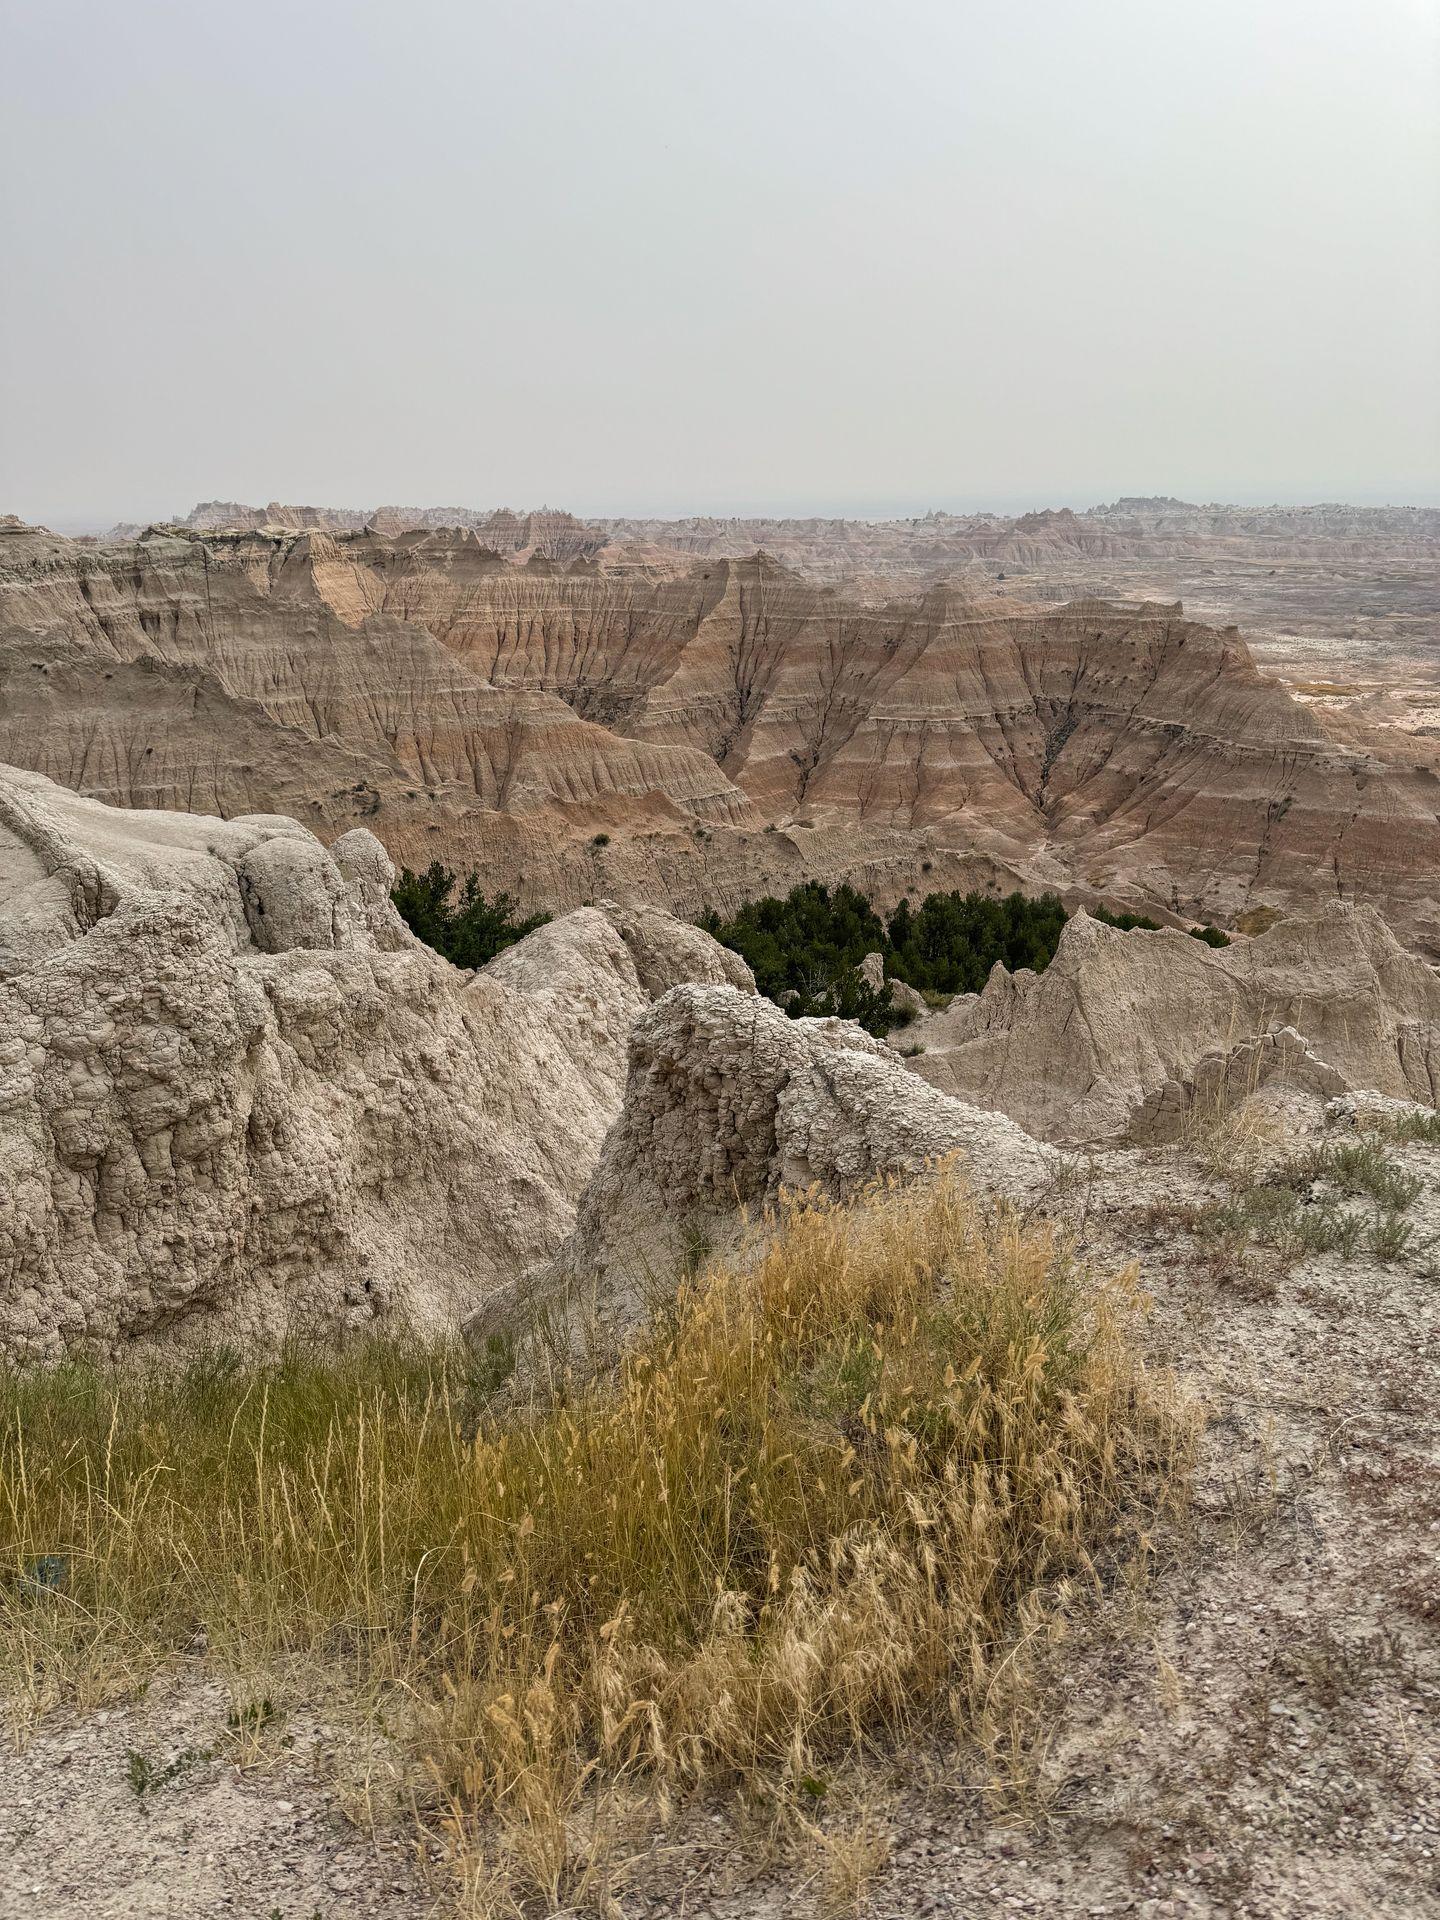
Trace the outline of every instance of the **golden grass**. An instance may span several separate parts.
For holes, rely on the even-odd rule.
[[[447,1836],[470,1910],[499,1911],[521,1897],[606,1908],[623,1843],[687,1794],[721,1784],[813,1808],[817,1779],[915,1734],[976,1737],[996,1754],[1015,1741],[1026,1687],[1024,1648],[1077,1584],[1130,1557],[1174,1486],[1190,1433],[1169,1382],[1146,1372],[1130,1336],[1141,1302],[1133,1275],[1098,1286],[1043,1227],[981,1212],[955,1177],[943,1173],[913,1188],[879,1187],[842,1206],[804,1197],[787,1205],[767,1241],[684,1282],[677,1303],[606,1374],[502,1413],[484,1404],[486,1372],[462,1351],[377,1343],[258,1368],[217,1357],[180,1375],[69,1369],[0,1379],[0,1643],[7,1687],[33,1704],[132,1683],[203,1632],[214,1655],[240,1672],[303,1668],[383,1709],[403,1768],[400,1796]],[[835,1903],[844,1905],[880,1857],[875,1838],[829,1853]]]
[[[1276,909],[1267,905],[1260,905],[1246,910],[1234,917],[1233,924],[1236,931],[1251,937],[1257,937],[1268,931],[1282,919],[1282,914]]]
[[[1195,1102],[1185,1120],[1179,1142],[1206,1175],[1232,1186],[1254,1184],[1277,1156],[1283,1144],[1283,1125],[1278,1116],[1253,1097],[1258,1088],[1259,1050],[1248,1090],[1237,1094],[1223,1084]]]

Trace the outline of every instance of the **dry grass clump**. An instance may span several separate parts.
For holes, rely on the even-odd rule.
[[[1197,1104],[1188,1117],[1182,1138],[1186,1149],[1205,1173],[1230,1185],[1252,1184],[1275,1160],[1284,1134],[1280,1122],[1262,1103],[1248,1095],[1229,1105],[1223,1092]]]
[[[1282,919],[1282,914],[1276,909],[1267,905],[1261,905],[1246,910],[1235,917],[1233,923],[1236,930],[1251,937],[1257,937],[1268,931]]]
[[[462,1352],[377,1343],[257,1369],[220,1357],[171,1376],[80,1369],[0,1379],[0,1640],[8,1683],[37,1701],[145,1668],[203,1631],[218,1657],[273,1671],[300,1659],[383,1707],[407,1760],[406,1790],[423,1816],[446,1825],[473,1902],[606,1900],[605,1858],[618,1836],[699,1787],[738,1783],[775,1801],[811,1796],[827,1770],[918,1731],[965,1732],[999,1745],[1026,1677],[1018,1648],[1067,1586],[1128,1555],[1173,1485],[1190,1430],[1167,1382],[1146,1372],[1129,1337],[1138,1302],[1133,1276],[1098,1287],[1044,1228],[986,1214],[945,1173],[911,1190],[880,1186],[847,1205],[796,1199],[745,1259],[708,1266],[611,1372],[504,1414],[483,1405],[487,1371]]]

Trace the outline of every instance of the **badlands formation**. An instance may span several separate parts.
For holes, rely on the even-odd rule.
[[[909,1920],[944,1912],[1131,1913],[1183,1920],[1396,1920],[1432,1910],[1440,1832],[1435,1615],[1440,1174],[1433,1134],[1440,1047],[1434,776],[1421,754],[1340,724],[1259,673],[1241,641],[1160,606],[1025,603],[937,585],[915,600],[868,607],[755,556],[619,569],[603,554],[557,558],[526,528],[500,553],[472,532],[262,529],[84,545],[14,528],[0,537],[0,868],[0,1363],[273,1353],[287,1336],[468,1329],[482,1370],[494,1335],[524,1337],[537,1306],[623,1328],[680,1268],[797,1186],[836,1194],[955,1155],[981,1199],[1054,1225],[1098,1277],[1148,1289],[1144,1363],[1172,1369],[1203,1423],[1185,1511],[1121,1567],[1101,1555],[1039,1647],[1030,1721],[1015,1720],[1015,1805],[965,1743],[847,1826],[842,1780],[804,1778],[806,1826],[848,1904]],[[0,1911],[70,1914],[435,1914],[434,1868],[381,1812],[394,1740],[374,1725],[352,1743],[293,1673],[224,1679],[199,1634],[143,1692],[90,1715],[59,1704],[7,1748],[0,1803]],[[1189,916],[1282,918],[1215,951],[1178,930],[1123,933],[1076,912],[1044,974],[1003,972],[881,1043],[847,1022],[789,1020],[684,913],[811,876],[854,878],[876,895],[1017,879]],[[685,1809],[609,1910],[783,1920],[814,1912],[814,1884],[759,1860],[754,1814],[724,1795]],[[558,915],[474,974],[417,945],[390,904],[394,863],[441,856]],[[0,1597],[25,1626],[70,1604],[49,1540]],[[334,1807],[352,1762],[363,1774],[358,1838]]]
[[[1055,887],[1070,900],[1137,906],[1165,919],[1235,921],[1258,908],[1293,912],[1324,898],[1374,905],[1413,945],[1440,952],[1436,754],[1424,738],[1364,727],[1260,673],[1238,632],[1187,620],[1176,604],[1036,600],[966,578],[877,605],[814,583],[766,555],[669,555],[664,568],[623,564],[624,544],[557,558],[535,526],[512,528],[496,549],[472,529],[161,529],[115,544],[66,541],[12,524],[0,536],[0,757],[113,805],[218,813],[285,812],[327,841],[364,825],[400,863],[478,868],[483,886],[553,910],[600,898],[653,902],[685,915],[812,879],[850,879],[880,902],[948,886]]]
[[[603,519],[583,523],[566,514],[394,508],[355,510],[209,502],[195,508],[180,523],[194,531],[265,527],[354,531],[368,524],[383,532],[448,525],[475,528],[485,543],[507,553],[596,558],[604,567],[665,577],[703,560],[744,559],[761,549],[808,580],[873,605],[948,581],[1048,602],[1097,597],[1184,602],[1193,616],[1218,625],[1240,624],[1261,665],[1281,672],[1293,687],[1368,712],[1390,695],[1384,718],[1400,727],[1434,725],[1440,689],[1435,608],[1440,600],[1440,509],[1319,504],[1298,507],[1203,505],[1166,496],[1131,496],[1078,512],[1062,509],[1019,514],[933,512],[906,519],[769,518]],[[142,530],[132,525],[112,532],[132,538]]]
[[[634,1038],[621,1143],[666,1133],[649,1088],[658,1059],[683,1092],[666,1162],[639,1146],[650,1184],[636,1201],[617,1196],[611,1231],[632,1245],[657,1210],[678,1230],[697,1207],[773,1198],[783,1183],[821,1179],[835,1189],[964,1146],[982,1182],[1042,1156],[1018,1131],[913,1081],[895,1053],[840,1022],[794,1024],[756,994],[744,963],[699,931],[651,908],[579,909],[540,929],[470,976],[411,938],[390,903],[391,863],[372,834],[357,828],[326,849],[293,821],[111,810],[27,773],[0,771],[0,1356],[51,1361],[72,1348],[115,1355],[142,1341],[271,1350],[290,1334],[333,1335],[384,1320],[442,1332],[563,1243],[609,1127],[621,1117],[631,1031],[654,1001],[665,1015]],[[684,1091],[700,1095],[733,1072],[738,1080],[720,1103],[685,1111]],[[650,1199],[657,1174],[672,1183],[662,1204]],[[708,1021],[685,1024],[692,994]]]
[[[1064,1185],[1063,1147],[1176,1140],[1198,1103],[1220,1112],[1270,1084],[1326,1100],[1358,1090],[1433,1106],[1440,1067],[1440,979],[1369,909],[1337,904],[1216,952],[1178,932],[1126,935],[1077,914],[1044,975],[996,969],[985,989],[905,1029],[906,1054],[841,1020],[793,1020],[758,996],[744,962],[697,929],[648,906],[581,907],[545,925],[469,975],[414,940],[389,902],[394,867],[371,832],[353,828],[327,848],[293,820],[114,809],[15,768],[0,772],[0,1354],[44,1361],[75,1349],[116,1355],[138,1341],[271,1350],[292,1333],[331,1335],[379,1321],[439,1330],[497,1325],[535,1285],[597,1284],[621,1313],[647,1275],[672,1273],[696,1234],[712,1245],[792,1189],[847,1193],[878,1174],[911,1173],[958,1153],[977,1188],[1029,1206]]]

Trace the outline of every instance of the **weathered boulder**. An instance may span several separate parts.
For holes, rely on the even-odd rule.
[[[792,1020],[768,1001],[724,987],[685,985],[672,989],[642,1015],[631,1034],[624,1103],[581,1202],[575,1230],[554,1263],[521,1279],[511,1294],[496,1293],[468,1323],[472,1336],[484,1335],[547,1295],[593,1289],[611,1325],[634,1317],[650,1284],[669,1286],[689,1253],[730,1236],[787,1190],[818,1188],[837,1196],[878,1175],[913,1173],[942,1158],[959,1155],[978,1190],[1030,1202],[1054,1185],[1062,1159],[1007,1119],[946,1097],[912,1077],[892,1051],[850,1021]]]
[[[922,994],[902,980],[891,978],[889,982],[891,1007],[913,1019],[924,1016],[929,1010]],[[883,955],[876,951],[865,956],[858,969],[861,980],[875,993],[881,992],[887,984]]]
[[[384,951],[412,951],[421,946],[394,906],[392,892],[396,877],[394,865],[381,842],[365,828],[355,828],[337,838],[330,846],[329,855],[347,884],[351,900],[363,927],[378,948]]]
[[[727,985],[753,995],[756,991],[753,973],[739,954],[715,941],[702,930],[654,907],[606,903],[604,911],[619,931],[632,956],[641,985],[651,998],[657,998],[671,987],[685,982],[713,985]]]

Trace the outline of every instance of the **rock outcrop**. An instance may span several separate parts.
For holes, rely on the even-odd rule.
[[[619,1105],[630,1026],[656,993],[685,977],[750,984],[737,958],[659,914],[577,912],[542,929],[469,977],[412,940],[388,901],[392,869],[378,841],[356,829],[328,852],[293,820],[114,811],[24,772],[0,773],[0,1357],[49,1360],[75,1349],[114,1354],[139,1340],[192,1346],[220,1340],[262,1350],[295,1333],[333,1334],[394,1315],[434,1328],[451,1325],[491,1288],[557,1248]]]
[[[1403,948],[1377,912],[1336,902],[1319,911],[1283,922],[1260,937],[1215,950],[1179,932],[1121,933],[1080,913],[1067,922],[1055,956],[1043,974],[995,969],[981,994],[963,997],[918,1029],[925,1050],[907,1063],[939,1089],[1007,1113],[1041,1138],[1064,1143],[1172,1139],[1197,1101],[1225,1105],[1274,1078],[1326,1095],[1359,1088],[1434,1105],[1440,1090],[1440,980],[1431,966]]]
[[[908,1074],[891,1050],[849,1021],[791,1019],[769,1002],[724,986],[681,985],[643,1013],[632,1032],[623,1105],[579,1208],[575,1230],[554,1262],[520,1279],[511,1296],[497,1295],[470,1321],[471,1336],[488,1331],[548,1294],[595,1290],[610,1325],[635,1317],[652,1288],[668,1287],[689,1255],[727,1239],[789,1190],[819,1189],[838,1196],[881,1174],[913,1174],[938,1160],[957,1156],[977,1190],[1024,1204],[1055,1187],[1062,1159],[1007,1119],[936,1092]]]

